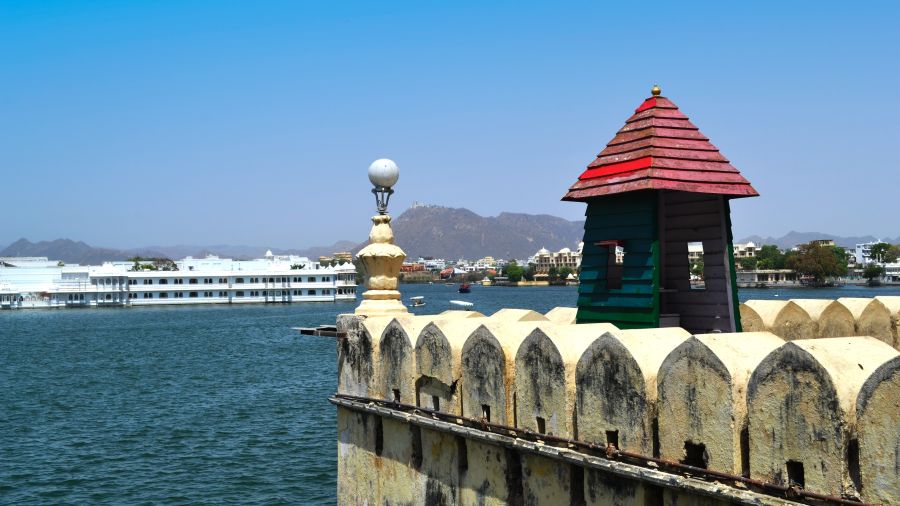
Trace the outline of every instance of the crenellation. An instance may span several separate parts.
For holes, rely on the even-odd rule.
[[[800,468],[805,489],[886,504],[898,497],[898,472],[891,455],[900,455],[900,406],[900,353],[872,336],[788,340],[769,332],[718,333],[693,335],[681,328],[621,330],[610,324],[561,324],[535,312],[507,311],[487,317],[455,312],[429,316],[341,316],[337,328],[347,336],[339,341],[339,393],[395,401],[448,413],[604,446],[610,443],[623,450],[782,484],[798,479]],[[337,490],[342,503],[478,504],[532,498],[539,504],[573,499],[588,504],[637,504],[661,500],[674,504],[695,504],[696,495],[640,482],[609,485],[612,478],[555,458],[552,452],[530,455],[399,421],[338,409],[339,471],[359,477],[352,483],[342,479]],[[818,328],[823,318],[849,310],[843,302],[812,303],[804,300],[780,302],[780,308],[797,307]],[[765,317],[774,323],[778,310]],[[405,482],[404,490],[397,489],[396,480]]]
[[[879,339],[898,349],[897,324],[900,319],[900,301],[900,297],[842,298],[835,300],[809,299],[773,300],[750,300],[740,305],[741,322],[744,332],[771,332],[786,340],[840,337],[868,335]]]
[[[408,404],[412,404],[414,400],[416,380],[416,367],[412,341],[403,324],[396,319],[392,319],[384,329],[378,342],[378,346],[372,348],[379,350],[376,361],[378,365],[377,384],[377,398]]]
[[[897,356],[897,351],[879,340],[869,337],[854,337],[792,341],[778,348],[763,359],[751,377],[748,388],[750,477],[783,484],[796,483],[810,489],[833,495],[858,496],[856,476],[851,476],[847,458],[856,427],[856,406],[859,393],[868,378],[886,362]]]
[[[654,440],[657,390],[656,381],[659,368],[668,353],[691,335],[685,329],[673,327],[660,329],[617,330],[605,333],[591,343],[585,350],[578,362],[576,377],[576,399],[575,408],[579,439],[602,445],[613,443],[618,448],[650,456],[654,454],[655,447]]]
[[[515,408],[517,427],[525,428],[535,432],[570,438],[576,437],[575,412],[576,369],[578,361],[584,351],[598,336],[616,328],[608,324],[589,324],[578,326],[562,326],[547,324],[532,331],[521,344],[516,355]]]
[[[885,362],[871,374],[861,388],[856,401],[856,420],[857,452],[855,456],[851,450],[848,454],[848,464],[852,478],[855,470],[861,484],[861,494],[864,501],[875,503],[888,504],[896,503],[900,497],[900,415],[900,356],[896,356]],[[854,463],[854,457],[859,461]]]
[[[784,344],[784,340],[769,332],[746,332],[697,335],[689,338],[671,352],[660,367],[658,386],[658,409],[660,454],[663,459],[685,462],[688,456],[686,450],[688,444],[702,446],[705,452],[704,467],[741,475],[748,473],[746,440],[747,418],[747,387],[751,375],[761,361],[772,351]]]
[[[575,325],[577,318],[577,313],[578,309],[574,307],[556,307],[545,313],[545,317],[552,322],[562,325]]]
[[[853,335],[855,326],[852,313],[843,305],[834,300],[818,299],[791,299],[792,302],[802,308],[808,314],[815,325],[816,334],[809,338],[820,338],[841,337]]]
[[[497,311],[490,317],[494,320],[503,321],[528,322],[527,321],[539,322],[548,321],[547,317],[533,310],[519,309],[505,308]]]
[[[863,336],[872,336],[885,342],[889,345],[893,345],[893,336],[891,332],[891,312],[878,298],[840,298],[836,301],[846,307],[854,317],[854,335]]]
[[[878,296],[874,298],[884,304],[890,313],[891,323],[891,330],[893,338],[893,346],[900,351],[900,296]]]

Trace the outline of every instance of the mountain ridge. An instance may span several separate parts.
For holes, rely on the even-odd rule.
[[[759,245],[775,245],[783,249],[789,249],[808,242],[821,239],[834,241],[836,245],[846,248],[853,248],[858,244],[875,241],[880,239],[893,244],[900,243],[900,236],[893,238],[884,236],[880,237],[875,237],[870,235],[860,236],[840,236],[832,234],[817,232],[805,232],[789,231],[788,233],[778,238],[770,236],[764,237],[757,235],[748,236],[737,242],[740,243],[753,242]]]
[[[484,217],[468,209],[428,205],[416,205],[406,210],[392,220],[396,243],[405,251],[409,260],[423,256],[440,257],[450,261],[462,258],[473,260],[487,256],[505,259],[530,257],[542,247],[554,251],[567,247],[574,250],[583,237],[584,221],[572,221],[551,215],[504,212],[492,217]],[[147,246],[139,248],[121,249],[91,246],[82,241],[63,239],[33,242],[23,238],[0,249],[0,256],[43,256],[68,263],[99,264],[105,261],[121,261],[136,256],[179,259],[187,256],[202,257],[211,254],[238,259],[261,258],[268,248],[259,246],[219,244],[206,246],[200,245]],[[826,233],[791,231],[780,237],[748,236],[736,242],[754,242],[759,245],[774,244],[782,248],[788,248],[817,239],[830,239],[840,246],[853,248],[857,243],[876,241],[874,236],[840,236]],[[305,256],[314,259],[341,251],[351,251],[355,255],[367,242],[342,240],[330,245],[301,248],[271,248],[273,253]],[[888,242],[900,243],[900,236],[895,238],[881,237]]]

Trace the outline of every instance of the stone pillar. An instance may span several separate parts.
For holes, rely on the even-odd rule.
[[[380,214],[372,218],[373,224],[369,237],[370,243],[358,253],[358,257],[362,264],[366,279],[366,286],[367,290],[363,295],[363,301],[355,310],[356,314],[373,315],[391,315],[408,313],[407,309],[400,300],[402,294],[397,290],[399,273],[405,254],[401,248],[394,244],[394,236],[390,225],[391,217],[386,214]]]

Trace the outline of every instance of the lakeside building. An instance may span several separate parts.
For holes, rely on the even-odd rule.
[[[871,248],[875,245],[886,241],[877,240],[871,242],[856,244],[856,245],[852,253],[856,264],[863,265],[875,261],[880,261],[871,257]]]
[[[42,257],[14,257],[0,258],[0,309],[187,304],[328,302],[356,299],[356,272],[353,263],[320,264],[312,262],[306,257],[274,255],[268,251],[264,258],[244,261],[209,256],[201,259],[189,257],[173,263],[176,270],[141,270],[144,266],[130,262],[108,262],[98,266],[68,265]]]
[[[581,264],[582,254],[584,243],[580,242],[575,252],[566,247],[556,252],[551,252],[545,248],[541,248],[528,262],[534,264],[536,273],[547,273],[550,269],[554,267],[558,269],[562,267],[568,267],[573,270],[577,270]]]
[[[735,259],[754,258],[759,247],[753,242],[751,241],[746,243],[733,243],[732,245]]]

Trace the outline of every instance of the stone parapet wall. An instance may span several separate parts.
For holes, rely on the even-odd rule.
[[[873,298],[840,298],[836,300],[812,299],[766,300],[750,300],[740,305],[740,314],[743,331],[764,331],[773,333],[786,340],[855,336],[869,336],[877,338],[892,346],[896,349],[900,349],[900,336],[898,336],[898,320],[900,320],[900,296],[880,296]]]
[[[888,333],[891,329],[889,304],[841,299],[813,304],[807,301],[748,302],[740,308],[744,321],[793,332],[789,343],[771,331],[693,335],[680,328],[621,330],[608,323],[572,325],[570,308],[557,308],[544,315],[526,310],[503,310],[491,316],[454,311],[432,316],[368,317],[341,315],[337,328],[347,336],[340,340],[338,394],[400,403],[529,431],[618,449],[783,485],[798,484],[813,492],[885,504],[900,503],[900,404],[900,354],[884,338],[862,337],[818,338],[812,330],[852,317],[853,328],[881,331],[881,307],[888,311]],[[339,413],[339,502],[350,504],[477,504],[504,503],[555,504],[563,498],[573,504],[657,504],[698,504],[716,501],[679,488],[649,486],[638,478],[622,481],[594,469],[579,469],[545,454],[525,456],[483,440],[473,441],[342,409]]]

